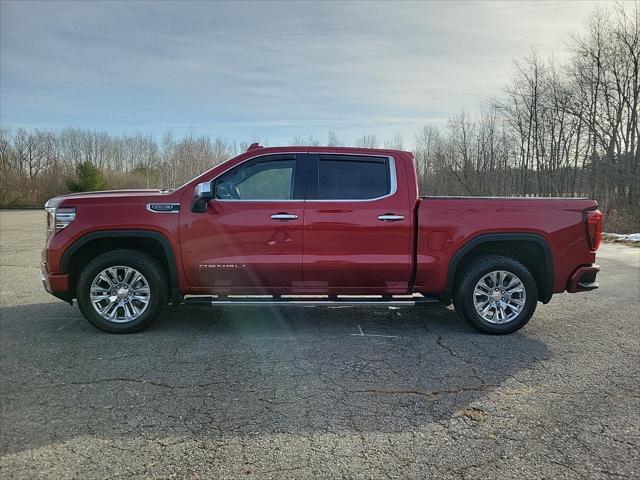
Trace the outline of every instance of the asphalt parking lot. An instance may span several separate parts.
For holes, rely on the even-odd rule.
[[[548,306],[540,305],[532,321],[517,334],[497,337],[478,334],[443,306],[406,309],[368,308],[209,308],[181,307],[168,310],[148,331],[133,335],[109,335],[92,328],[76,309],[44,293],[37,270],[44,236],[44,214],[40,211],[2,211],[0,324],[1,478],[257,478],[638,478],[640,474],[640,249],[605,243],[599,254],[601,288],[593,293],[556,296]]]

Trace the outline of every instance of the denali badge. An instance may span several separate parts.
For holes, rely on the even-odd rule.
[[[244,268],[247,266],[244,264],[199,264],[198,268]]]

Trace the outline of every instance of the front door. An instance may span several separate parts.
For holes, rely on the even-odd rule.
[[[209,204],[205,213],[183,212],[189,217],[184,219],[182,232],[188,241],[182,243],[185,268],[189,284],[215,293],[259,293],[276,292],[302,286],[302,265],[304,210],[304,180],[303,155],[288,154],[262,156],[245,161],[213,180],[214,198]]]

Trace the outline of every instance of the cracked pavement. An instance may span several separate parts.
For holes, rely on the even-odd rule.
[[[1,403],[0,472],[3,478],[185,478],[194,479],[275,478],[521,478],[639,478],[640,470],[640,249],[605,243],[599,253],[601,289],[591,293],[555,296],[549,305],[540,305],[530,324],[515,334],[500,337],[478,334],[443,306],[412,308],[221,308],[181,307],[169,309],[147,331],[132,335],[109,335],[92,328],[77,310],[43,292],[37,270],[45,231],[43,211],[2,211],[0,255],[0,399]],[[366,334],[397,336],[393,338],[360,336],[358,324]]]

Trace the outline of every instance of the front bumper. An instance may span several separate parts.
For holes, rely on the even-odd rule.
[[[595,264],[584,266],[582,266],[576,269],[569,278],[567,289],[568,292],[572,293],[597,289],[599,285],[596,281],[596,277],[600,270],[599,265]]]
[[[40,278],[46,291],[54,296],[72,304],[72,299],[73,297],[70,290],[70,282],[68,274],[52,274],[48,272],[47,266],[46,262],[42,262],[41,265]]]

